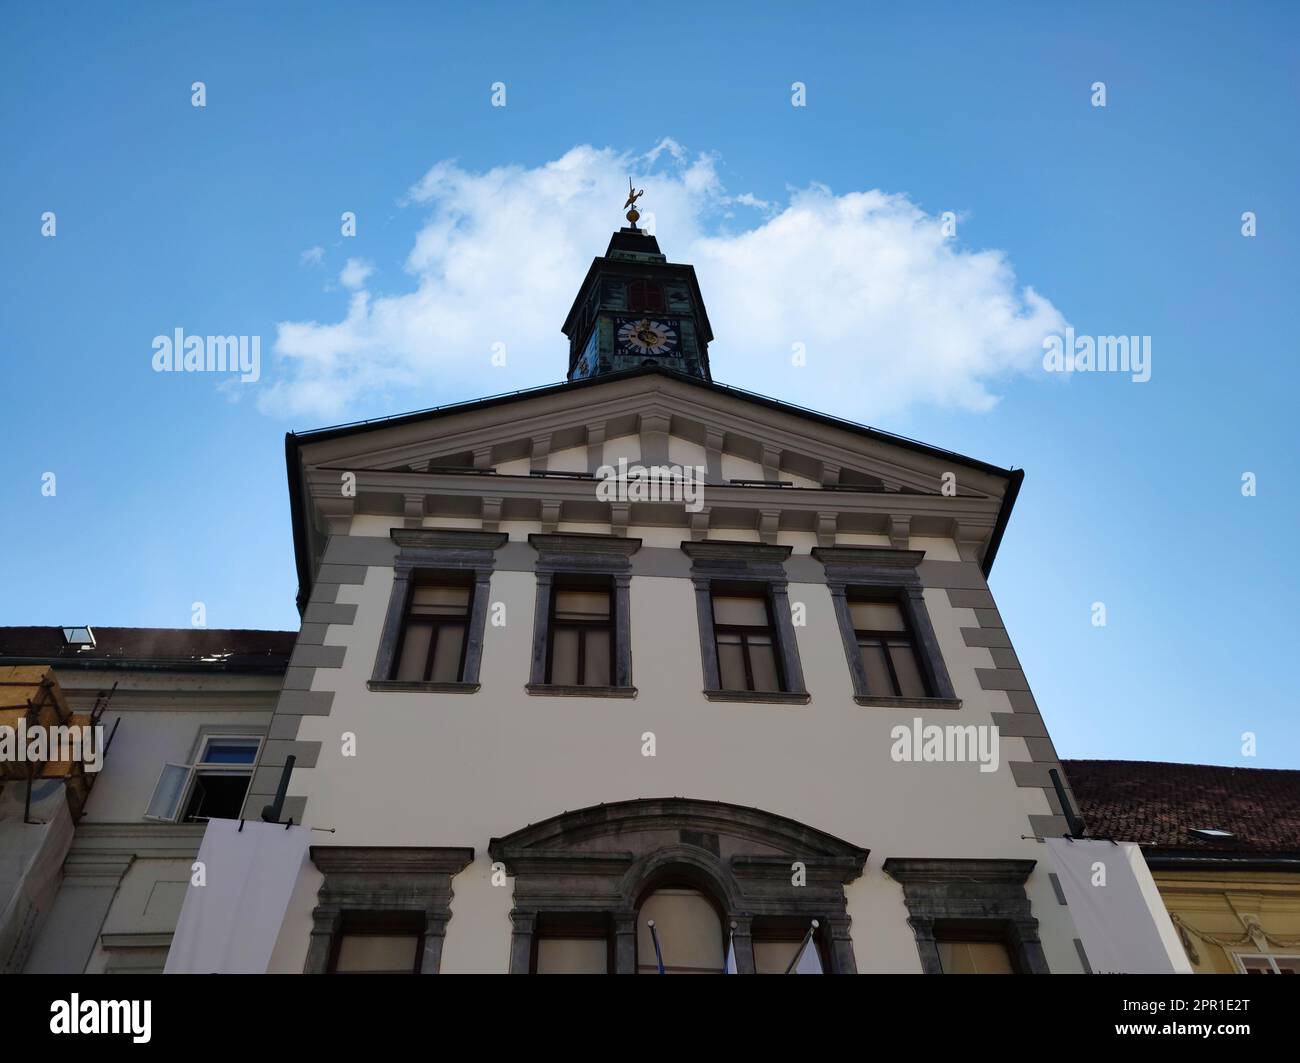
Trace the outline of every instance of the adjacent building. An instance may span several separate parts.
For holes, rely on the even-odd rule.
[[[1300,771],[1130,761],[1070,760],[1064,764],[1092,836],[1138,843],[1195,973],[1228,974],[1300,974]]]
[[[84,627],[0,627],[0,667],[49,666],[66,702],[80,714],[104,704],[100,725],[111,740],[90,789],[67,833],[42,842],[43,851],[23,883],[15,866],[9,893],[24,903],[8,908],[15,916],[4,970],[37,973],[161,972],[207,820],[238,815],[263,748],[295,638],[290,631]],[[27,784],[11,777],[0,792],[0,832],[11,847],[0,859],[12,855],[62,813],[61,781],[35,783],[35,812],[23,823]]]

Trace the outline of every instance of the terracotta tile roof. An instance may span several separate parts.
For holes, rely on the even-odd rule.
[[[92,647],[80,647],[66,643],[62,627],[0,627],[0,663],[27,661],[77,667],[95,667],[132,665],[162,669],[265,672],[285,670],[297,632],[247,629],[165,628],[128,628],[91,626],[96,644]]]
[[[1062,764],[1091,835],[1135,842],[1154,849],[1246,855],[1300,854],[1300,771],[1171,763],[1100,760],[1065,760]],[[1233,838],[1206,838],[1191,832],[1194,828],[1209,828],[1232,832]]]

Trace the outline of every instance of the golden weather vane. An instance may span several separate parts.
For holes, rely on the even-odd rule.
[[[626,215],[627,219],[632,226],[635,227],[640,215],[636,208],[636,202],[644,193],[644,189],[635,190],[632,179],[629,176],[629,194],[627,200],[624,205],[624,208],[629,208]]]

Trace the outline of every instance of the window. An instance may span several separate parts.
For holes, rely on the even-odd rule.
[[[653,312],[663,312],[665,308],[664,291],[662,285],[651,281],[638,280],[630,283],[628,287],[628,309],[632,311]]]
[[[488,854],[512,879],[510,974],[527,974],[554,961],[576,966],[579,954],[598,967],[591,923],[601,919],[595,934],[611,944],[607,970],[616,974],[657,973],[656,953],[647,921],[654,919],[666,973],[721,973],[730,943],[739,973],[754,971],[751,941],[789,937],[789,955],[817,919],[816,954],[825,973],[854,973],[856,969],[844,888],[861,874],[868,852],[813,828],[761,810],[686,798],[640,798],[575,810],[535,822],[489,843]],[[798,889],[790,889],[790,861],[775,855],[793,851],[821,870]],[[539,948],[539,939],[558,938],[563,942]],[[589,920],[586,933],[579,933],[578,919]]]
[[[552,591],[549,647],[545,683],[566,686],[610,686],[613,669],[614,627],[612,588],[608,580],[593,582],[557,579]]]
[[[535,954],[533,962],[533,974],[606,974],[611,970],[612,942],[609,918],[603,914],[574,913],[563,915],[542,914],[538,917],[534,940]]]
[[[900,601],[887,599],[850,598],[848,604],[859,655],[864,669],[868,694],[875,696],[925,698],[930,693],[918,659],[915,638],[909,628]]]
[[[438,973],[446,927],[450,920],[451,880],[472,862],[474,854],[471,848],[367,847],[312,845],[310,858],[322,875],[303,972],[310,974],[345,973],[416,973],[430,976]]]
[[[815,547],[811,554],[823,565],[846,655],[855,700],[858,704],[882,707],[907,707],[923,699],[927,707],[957,709],[962,708],[944,663],[926,604],[919,568],[925,552],[887,547]]]
[[[957,858],[953,859],[889,857],[883,864],[883,872],[901,885],[923,973],[1050,974],[1024,882],[1035,866],[1034,860]]]
[[[781,670],[777,652],[777,637],[767,596],[761,593],[731,594],[714,592],[712,596],[713,621],[721,689],[736,691],[777,692],[783,689]]]
[[[535,601],[532,652],[527,690],[532,695],[634,698],[630,620],[631,556],[640,548],[641,540],[622,536],[573,533],[532,533],[527,540],[538,553],[536,568],[537,590]]]
[[[997,941],[951,940],[936,938],[936,944],[943,974],[1015,974],[1010,954],[1005,944]]]
[[[692,559],[690,574],[695,593],[705,698],[710,701],[732,701],[805,705],[811,698],[805,688],[791,612],[785,563],[793,547],[770,544],[707,539],[682,542],[681,549]]]
[[[239,817],[253,772],[261,742],[261,737],[247,735],[204,734],[200,739],[194,764],[169,763],[164,766],[145,814],[146,818],[165,821],[202,822],[215,818],[235,819]]]
[[[811,949],[823,974],[829,968],[825,961],[821,930],[817,930],[808,938],[808,920],[779,917],[764,917],[755,920],[752,926],[752,943],[755,973],[784,975],[800,957],[806,957],[803,973],[815,973],[807,969],[813,965],[807,951]]]
[[[420,974],[423,953],[424,919],[417,913],[350,914],[343,917],[340,933],[336,935],[329,973],[344,974]]]
[[[395,528],[389,533],[396,549],[391,592],[368,689],[372,691],[403,692],[474,693],[478,687],[492,571],[495,565],[495,551],[507,541],[505,533],[419,528]]]
[[[1291,975],[1300,974],[1300,956],[1264,955],[1248,955],[1238,954],[1236,958],[1243,973],[1250,975],[1272,974]]]
[[[654,921],[666,974],[722,974],[725,959],[721,920],[713,903],[704,893],[688,888],[659,888],[644,900],[637,918],[637,974],[658,974],[658,959],[648,921]]]
[[[467,580],[463,583],[437,582],[418,582],[413,585],[405,619],[394,678],[406,682],[461,682],[463,674],[471,605],[471,587]]]
[[[89,626],[81,627],[66,627],[62,629],[66,645],[76,646],[80,648],[93,648],[96,644],[94,634]]]

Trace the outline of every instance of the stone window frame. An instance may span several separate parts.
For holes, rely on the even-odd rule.
[[[394,529],[390,533],[397,550],[394,565],[393,585],[373,671],[366,687],[373,691],[472,693],[479,689],[479,677],[489,602],[490,580],[495,567],[495,551],[507,542],[508,536],[502,533],[433,529]],[[471,574],[473,583],[461,681],[456,682],[406,681],[393,678],[413,586],[420,574],[440,572]]]
[[[691,559],[690,577],[694,585],[705,698],[711,701],[722,701],[779,704],[807,704],[810,700],[802,669],[788,595],[788,576],[783,564],[792,552],[792,547],[741,541],[717,540],[682,541],[681,548]],[[727,690],[722,688],[712,605],[713,589],[717,584],[761,586],[768,600],[775,631],[778,658],[786,690],[775,692]]]
[[[1024,882],[1037,864],[1031,859],[888,858],[884,860],[883,871],[901,884],[924,974],[942,974],[937,937],[942,936],[945,924],[967,931],[978,931],[1005,944],[1019,974],[1048,974],[1049,970]]]
[[[641,547],[642,539],[623,536],[582,533],[531,533],[527,539],[538,555],[535,565],[536,595],[529,681],[524,688],[529,695],[635,698],[637,691],[632,679],[632,659],[630,602],[631,558]],[[612,585],[611,602],[613,613],[613,670],[611,686],[550,684],[546,682],[547,653],[550,636],[551,603],[556,576],[609,576]]]
[[[422,915],[424,920],[420,974],[438,974],[447,923],[451,919],[452,879],[475,859],[472,847],[389,847],[311,846],[311,860],[324,877],[318,892],[318,902],[312,913],[313,922],[304,969],[304,974],[328,974],[347,916]]]
[[[924,590],[918,570],[926,552],[882,547],[817,547],[812,550],[813,557],[823,565],[846,655],[856,704],[877,707],[960,709],[962,703],[955,693],[924,598]],[[849,601],[851,591],[858,588],[897,597],[912,635],[919,666],[932,695],[922,698],[878,695],[869,692],[865,668],[859,652]]]
[[[757,809],[687,798],[637,799],[564,813],[489,842],[488,854],[513,878],[512,933],[509,973],[528,974],[535,968],[540,921],[565,917],[609,920],[613,974],[635,974],[637,967],[637,916],[644,899],[656,889],[684,884],[704,892],[721,912],[724,935],[729,931],[739,974],[754,974],[753,924],[773,919],[819,922],[815,940],[827,974],[857,974],[845,887],[860,877],[871,852],[793,820]],[[629,832],[678,838],[639,855],[629,849]],[[806,882],[800,887],[791,887],[791,868],[795,860],[805,864]]]

